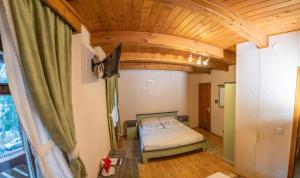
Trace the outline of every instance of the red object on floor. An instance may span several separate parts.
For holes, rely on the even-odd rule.
[[[110,161],[109,157],[107,157],[103,159],[103,168],[105,169],[106,173],[109,173],[109,170],[111,166],[111,159]]]

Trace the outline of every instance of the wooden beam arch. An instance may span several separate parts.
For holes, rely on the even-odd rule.
[[[96,46],[101,46],[101,43],[122,43],[137,44],[141,45],[146,44],[150,44],[154,46],[162,47],[172,49],[182,50],[186,51],[191,50],[195,52],[207,53],[209,56],[214,57],[219,59],[223,59],[224,55],[223,49],[197,41],[189,39],[171,35],[163,34],[148,32],[124,31],[109,31],[107,32],[96,32],[91,34],[91,45],[95,47]]]
[[[178,56],[166,54],[152,53],[130,53],[126,52],[121,54],[121,62],[125,62],[129,63],[129,62],[154,63],[159,63],[180,65],[189,66],[197,68],[212,69],[227,71],[228,71],[228,64],[217,62],[210,60],[207,66],[201,65],[199,65],[195,63],[197,59],[193,59],[193,62],[188,62],[187,58],[182,56]]]
[[[201,13],[208,17],[214,21],[228,28],[237,34],[245,38],[250,41],[256,42],[257,47],[262,48],[268,47],[268,37],[261,31],[255,27],[246,19],[235,13],[226,6],[225,4],[217,2],[216,0],[160,0],[166,3],[171,3],[177,6],[180,6],[187,9]]]

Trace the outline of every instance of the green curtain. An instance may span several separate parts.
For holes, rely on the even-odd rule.
[[[118,118],[119,118],[117,126],[118,132],[120,133],[121,126],[120,123],[120,118],[118,104],[118,77],[116,76],[115,76],[108,78],[106,81],[107,108],[108,122],[110,137],[111,148],[112,150],[116,150],[117,148],[117,141],[114,124],[113,123],[113,119],[112,115],[113,109],[115,105],[117,106]]]
[[[117,107],[118,117],[119,121],[118,119],[118,127],[117,125],[118,129],[118,133],[121,134],[121,121],[119,107],[119,98],[118,83],[118,77],[116,80],[116,98],[117,96],[116,100],[117,104],[116,102]]]
[[[66,153],[70,154],[76,149],[76,139],[72,106],[71,83],[71,47],[72,31],[71,27],[62,20],[63,19],[39,0],[9,0],[13,20],[15,27],[18,45],[19,45],[21,65],[31,96],[43,123],[56,145],[60,147]],[[86,177],[86,170],[80,158],[76,157],[70,160],[70,168],[75,178]]]

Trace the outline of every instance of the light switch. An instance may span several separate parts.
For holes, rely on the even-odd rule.
[[[276,134],[279,135],[283,135],[284,131],[284,129],[282,128],[276,128]]]
[[[153,79],[147,79],[146,82],[146,86],[154,86],[155,82]]]

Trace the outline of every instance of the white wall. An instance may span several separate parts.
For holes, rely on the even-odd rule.
[[[228,71],[221,71],[213,70],[211,74],[188,74],[188,114],[190,117],[190,123],[191,127],[198,127],[199,123],[198,125],[199,117],[198,119],[199,112],[198,108],[199,104],[199,83],[211,83],[211,132],[217,135],[222,136],[223,136],[224,120],[224,109],[217,106],[219,105],[215,103],[215,100],[218,99],[218,85],[221,85],[225,83],[223,82],[235,82],[236,75],[235,72],[235,66],[230,66]]]
[[[287,177],[289,154],[291,139],[291,131],[292,125],[297,71],[297,67],[300,51],[299,44],[300,32],[295,32],[276,36],[270,38],[270,47],[258,50],[252,42],[243,43],[237,46],[237,90],[236,113],[236,154],[235,167],[237,172],[247,177],[278,178]],[[276,128],[284,128],[283,134],[276,134]],[[272,48],[273,44],[278,44],[278,49]]]
[[[80,155],[87,169],[88,177],[93,178],[97,177],[100,162],[102,158],[108,154],[110,147],[109,135],[106,111],[106,105],[105,82],[104,80],[97,80],[91,71],[91,49],[89,45],[89,33],[83,28],[81,34],[73,35],[72,40],[72,84],[73,106],[77,139]]]
[[[119,87],[119,96],[120,102],[119,104],[122,124],[125,120],[135,119],[135,114],[150,113],[158,112],[175,111],[179,111],[179,114],[186,114],[187,96],[187,75],[185,72],[173,71],[149,70],[125,70],[120,72]],[[146,86],[146,79],[154,80],[155,82],[154,86]]]

